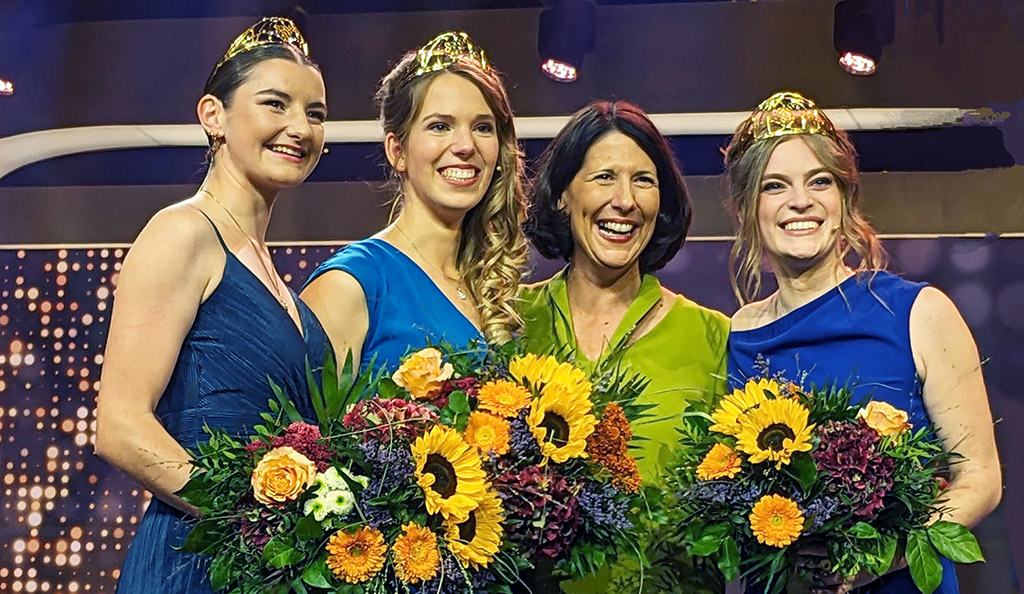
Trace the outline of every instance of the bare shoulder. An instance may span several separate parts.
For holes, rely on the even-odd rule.
[[[950,298],[940,290],[930,285],[921,289],[911,308],[911,326],[915,326],[915,319],[918,323],[923,322],[943,320],[951,316],[960,317],[959,312]]]
[[[190,256],[194,257],[220,247],[214,228],[198,208],[194,207],[186,201],[169,206],[156,213],[145,226],[133,244],[132,251],[138,251],[141,247],[147,252],[174,254],[178,259]]]
[[[352,275],[344,270],[334,269],[324,272],[308,283],[303,289],[300,295],[302,299],[312,306],[312,301],[324,303],[330,303],[337,307],[341,307],[356,302],[365,302],[365,296],[363,288],[359,281]]]
[[[731,319],[732,330],[739,331],[750,330],[765,325],[767,321],[769,299],[765,299],[757,302],[752,302],[742,306],[734,313]]]

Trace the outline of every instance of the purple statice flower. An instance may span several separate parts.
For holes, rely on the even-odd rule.
[[[409,584],[410,589],[413,594],[462,594],[472,591],[470,582],[466,570],[462,568],[452,553],[442,549],[440,566],[435,577],[420,584],[416,585]]]
[[[729,481],[702,481],[689,486],[682,494],[682,499],[696,499],[714,505],[752,504],[761,494],[755,486],[741,484]]]
[[[517,418],[511,420],[510,425],[510,448],[514,457],[520,459],[533,459],[540,456],[540,450],[535,437],[531,432],[526,421],[526,417],[529,411],[529,406],[520,412]]]
[[[356,494],[357,504],[364,517],[373,528],[383,531],[398,526],[399,522],[388,510],[372,504],[372,500],[388,494],[403,483],[410,480],[414,472],[414,466],[410,450],[395,443],[380,443],[375,440],[371,440],[356,446],[365,456],[370,471],[367,486]]]
[[[821,527],[826,522],[834,516],[838,510],[840,502],[838,498],[826,495],[814,499],[802,507],[803,515],[808,519],[804,529],[805,533],[812,533]]]
[[[615,529],[628,530],[633,529],[633,524],[626,518],[629,507],[628,501],[620,496],[621,492],[611,484],[604,484],[588,481],[584,486],[578,498],[578,504],[584,515],[596,524]]]
[[[470,579],[473,591],[483,591],[488,586],[496,581],[494,574],[487,569],[482,567],[477,569],[469,569]]]

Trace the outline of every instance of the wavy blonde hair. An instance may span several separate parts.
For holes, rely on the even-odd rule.
[[[523,186],[524,162],[514,129],[513,116],[507,93],[498,73],[492,68],[484,69],[470,60],[460,60],[443,69],[415,77],[411,75],[416,66],[416,52],[410,52],[382,79],[375,97],[380,110],[380,120],[385,133],[394,133],[401,144],[405,144],[412,123],[418,115],[427,87],[438,74],[449,72],[470,80],[481,92],[495,117],[499,143],[498,165],[490,184],[479,204],[470,209],[463,220],[456,263],[481,315],[482,329],[488,342],[495,344],[508,342],[522,323],[515,306],[516,293],[528,258],[528,248],[521,229],[525,216],[525,195]],[[391,167],[391,174],[396,186],[396,208],[400,207],[402,196],[401,176]]]
[[[725,159],[729,184],[730,206],[738,220],[738,231],[729,258],[730,279],[735,296],[742,306],[759,297],[762,284],[761,274],[765,259],[764,247],[758,224],[758,207],[761,183],[766,166],[774,150],[782,143],[795,137],[791,135],[761,139],[737,154],[738,141],[741,135],[738,131],[726,151]],[[841,260],[845,262],[852,251],[858,260],[855,268],[857,275],[885,268],[887,256],[874,230],[861,213],[861,181],[856,162],[856,152],[846,133],[837,129],[835,137],[813,134],[798,134],[799,139],[805,142],[819,161],[836,179],[841,197],[841,210],[839,234],[835,247]]]

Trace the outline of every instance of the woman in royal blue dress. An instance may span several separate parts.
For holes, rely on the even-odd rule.
[[[501,80],[482,51],[463,32],[442,33],[418,51],[407,53],[382,81],[376,95],[385,136],[384,151],[397,185],[398,215],[388,227],[372,237],[347,246],[314,271],[301,294],[320,319],[340,360],[349,350],[364,369],[371,363],[392,372],[405,352],[443,341],[460,348],[481,337],[494,344],[508,341],[519,323],[513,303],[528,251],[520,227],[523,216],[522,161],[515,134],[511,109]]]
[[[740,224],[732,255],[733,287],[743,307],[733,316],[729,350],[729,379],[737,386],[750,376],[780,373],[807,386],[833,384],[853,387],[855,398],[869,395],[907,411],[914,426],[933,424],[937,435],[966,458],[952,467],[944,518],[972,527],[993,510],[1001,498],[1001,478],[992,420],[977,350],[969,330],[949,298],[933,286],[906,281],[883,270],[884,255],[876,235],[859,211],[860,184],[855,151],[845,132],[836,128],[814,103],[795,93],[779,93],[766,100],[740,125],[726,153],[732,203]],[[850,591],[895,594],[918,592],[901,560],[880,579],[864,573],[849,581],[819,568],[812,577],[811,592],[841,593]],[[767,261],[779,288],[765,299],[758,300],[763,262]],[[938,593],[958,593],[954,564],[943,559],[944,575]]]
[[[197,556],[178,551],[191,527],[186,518],[197,511],[174,494],[190,479],[189,448],[206,439],[205,425],[247,436],[273,397],[268,376],[294,398],[300,410],[313,418],[306,385],[305,362],[321,365],[327,347],[326,336],[311,311],[289,290],[275,270],[264,237],[278,191],[298,185],[312,172],[323,150],[326,103],[323,80],[298,29],[290,20],[272,17],[262,20],[237,38],[212,72],[198,106],[198,117],[210,140],[208,173],[197,194],[156,214],[138,236],[121,269],[107,342],[97,412],[96,453],[140,482],[154,495],[129,550],[118,582],[118,593],[211,593],[206,567]]]

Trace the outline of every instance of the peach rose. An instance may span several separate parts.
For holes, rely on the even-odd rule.
[[[415,399],[428,399],[435,392],[441,388],[444,381],[450,378],[453,373],[453,366],[449,363],[444,363],[441,352],[434,348],[425,348],[409,356],[392,376],[392,380],[397,384],[406,389]]]
[[[252,474],[251,480],[254,498],[265,505],[279,507],[298,498],[304,491],[314,483],[317,472],[316,465],[305,456],[287,445],[267,452],[258,463]]]
[[[912,426],[908,421],[908,413],[885,402],[877,401],[871,401],[858,412],[858,418],[863,419],[868,426],[884,436],[893,436],[901,433]]]

